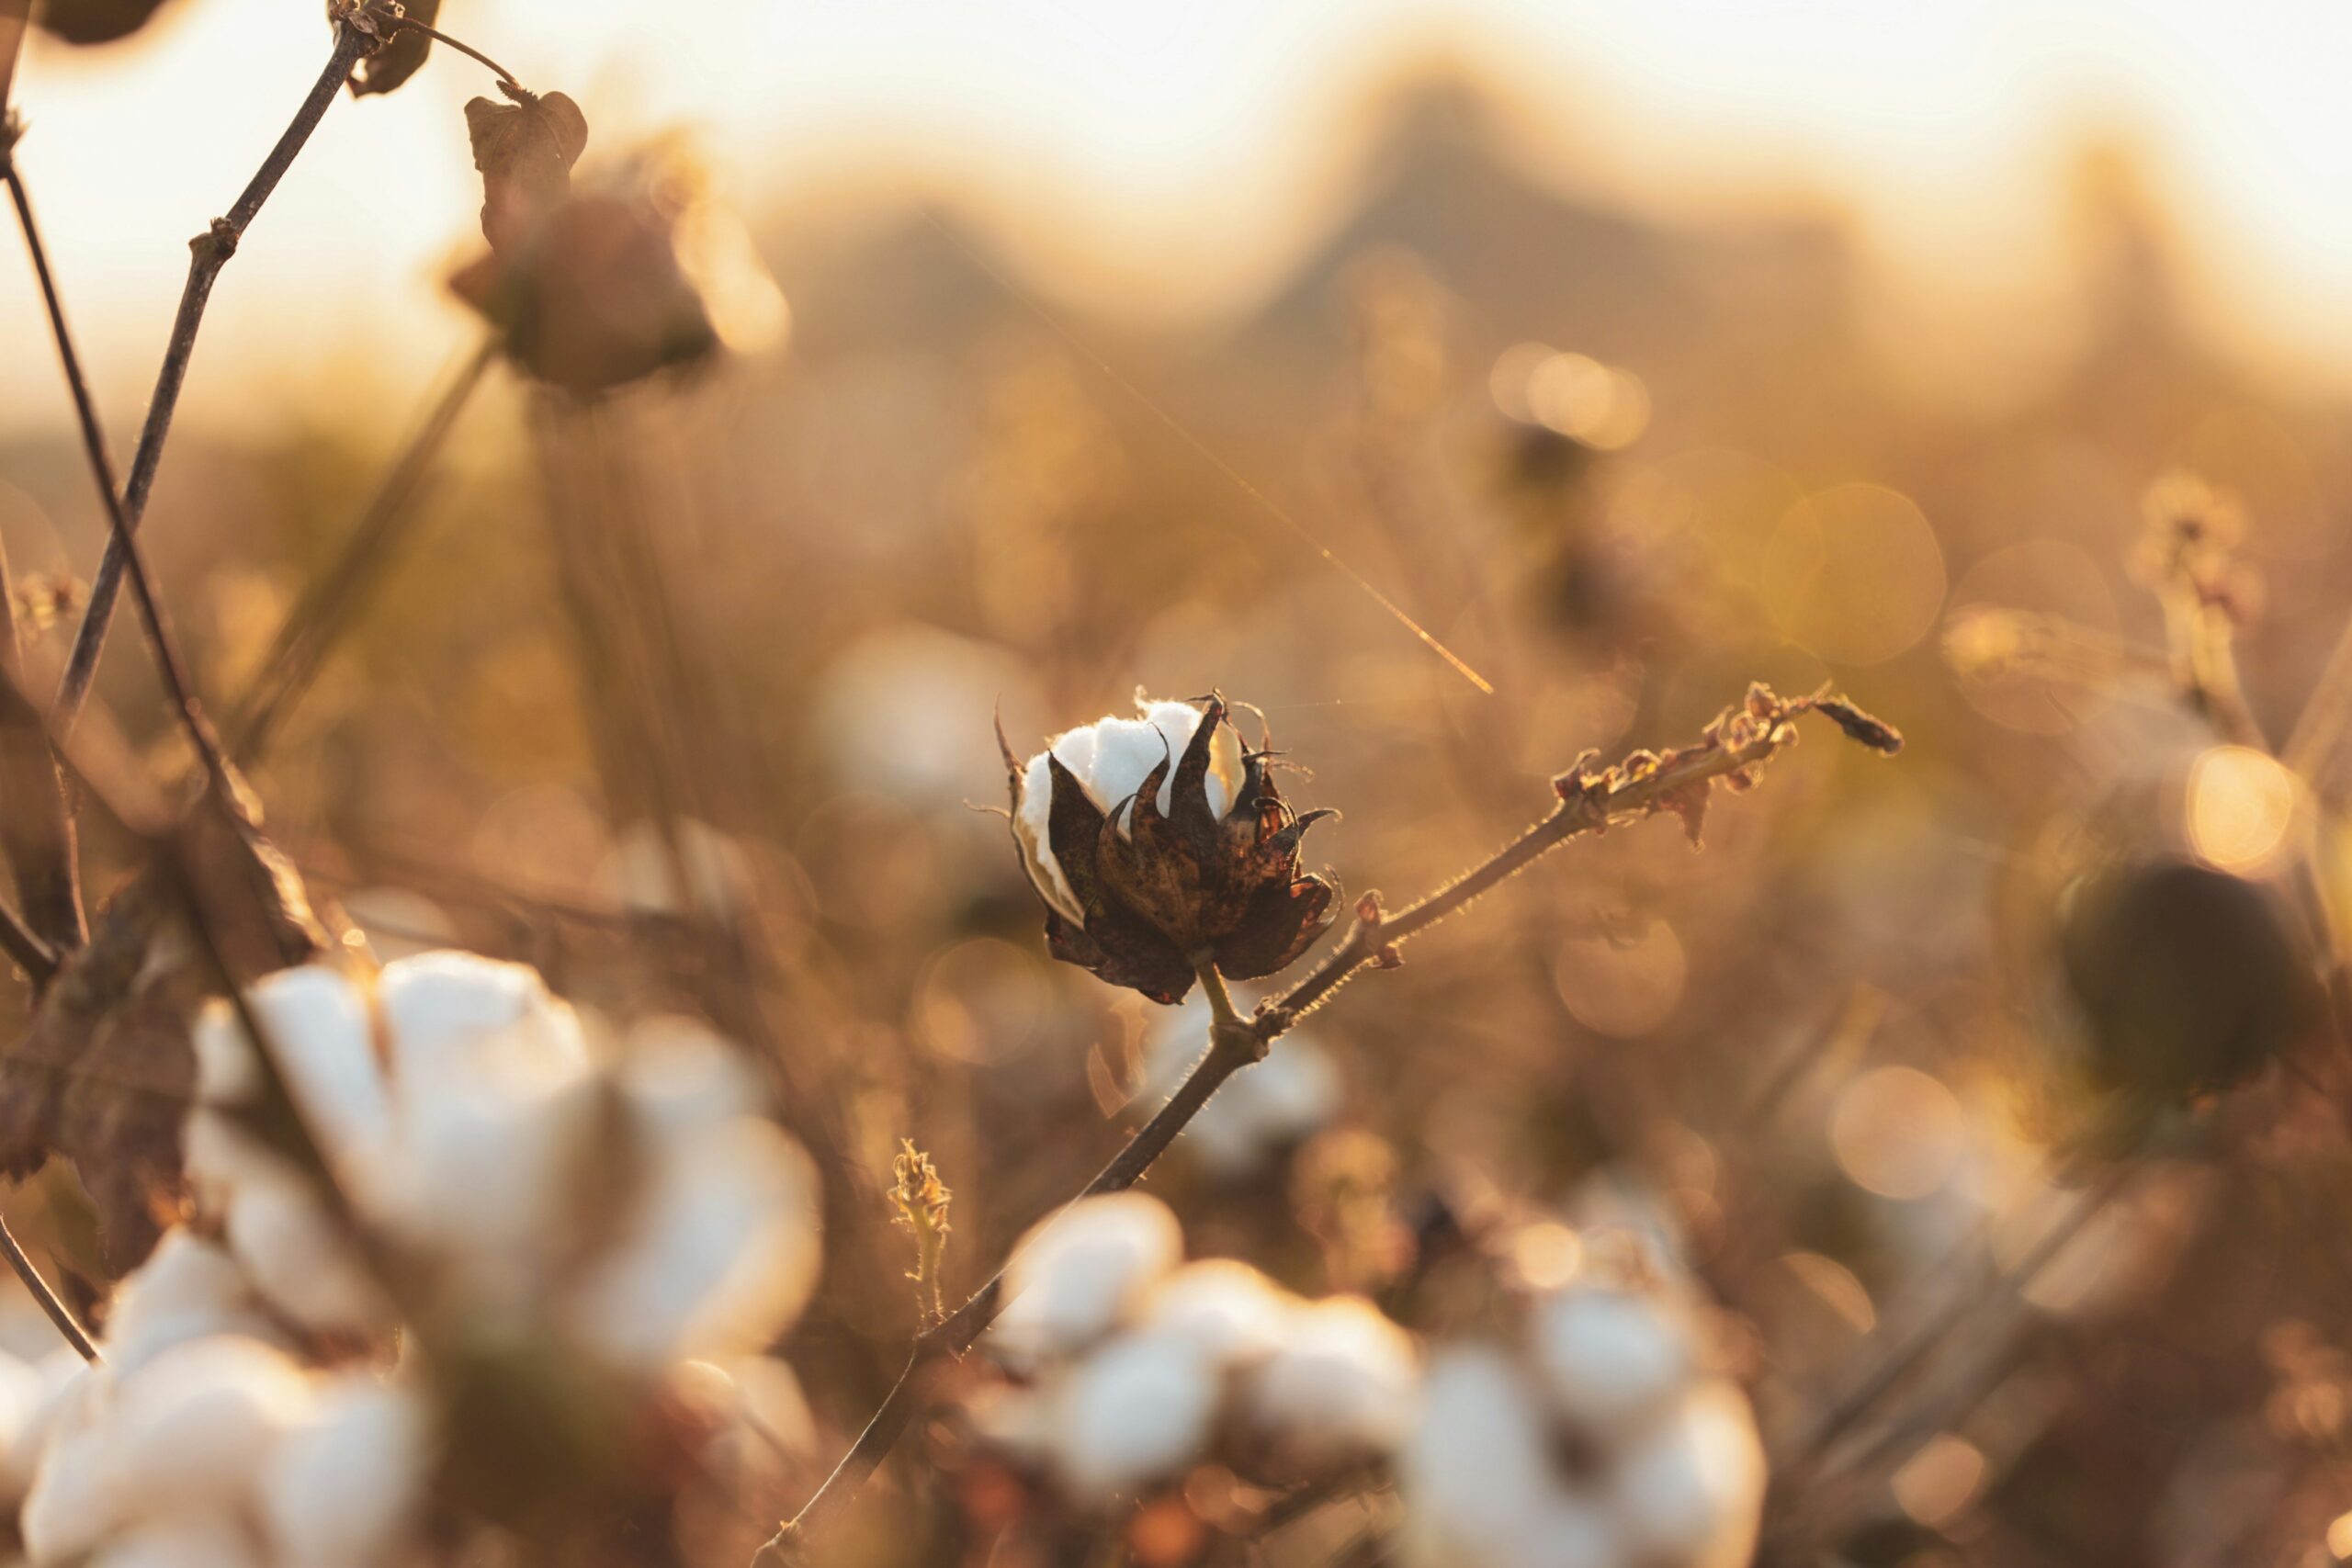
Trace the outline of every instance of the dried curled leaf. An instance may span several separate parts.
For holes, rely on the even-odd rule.
[[[550,93],[505,105],[477,96],[464,107],[475,164],[484,178],[485,200],[481,214],[482,231],[493,248],[503,254],[526,244],[571,195],[571,171],[585,149],[589,126],[578,106],[562,93]]]
[[[107,43],[127,37],[147,24],[167,0],[36,0],[34,21],[47,32],[66,42],[83,45]]]
[[[373,54],[359,61],[348,86],[355,96],[390,93],[404,84],[423,67],[434,39],[428,34],[416,28],[388,26],[381,28],[385,41]],[[407,0],[398,8],[401,16],[429,27],[436,23],[442,0]]]

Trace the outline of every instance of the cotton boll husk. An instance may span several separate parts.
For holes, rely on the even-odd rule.
[[[1542,1414],[1524,1390],[1524,1375],[1506,1356],[1489,1348],[1466,1346],[1442,1349],[1432,1358],[1423,1382],[1418,1416],[1398,1458],[1399,1487],[1407,1512],[1402,1536],[1408,1560],[1422,1568],[1519,1568],[1519,1547],[1556,1495],[1546,1455]]]
[[[1012,1365],[1034,1365],[1043,1359],[1073,1353],[1107,1334],[1130,1315],[1151,1283],[1175,1268],[1182,1250],[1182,1231],[1173,1214],[1156,1199],[1129,1191],[1081,1200],[1035,1225],[1017,1245],[1006,1267],[1006,1303],[987,1340],[994,1355]]]
[[[266,1568],[266,1560],[232,1519],[214,1517],[171,1520],[142,1529],[108,1544],[87,1561],[86,1568]]]
[[[1232,1259],[1205,1259],[1185,1265],[1154,1286],[1139,1317],[1139,1327],[1145,1332],[1189,1339],[1224,1367],[1252,1363],[1273,1352],[1286,1341],[1292,1315],[1302,1304],[1250,1266]]]
[[[1223,1383],[1213,1359],[1193,1340],[1164,1335],[1129,1335],[1102,1345],[1073,1368],[1055,1393],[1050,1436],[1055,1469],[1066,1490],[1077,1500],[1094,1505],[1178,1474],[1201,1455],[1215,1426]]]
[[[581,1283],[569,1310],[578,1334],[622,1364],[651,1368],[677,1355],[715,1355],[752,1349],[773,1338],[803,1305],[819,1265],[814,1176],[804,1153],[776,1127],[750,1117],[737,1117],[711,1128],[649,1129],[650,1176],[620,1237]]]
[[[105,1348],[107,1367],[116,1378],[129,1377],[163,1352],[189,1340],[221,1332],[269,1337],[266,1320],[258,1313],[246,1276],[227,1251],[183,1228],[166,1233],[146,1262],[123,1280],[117,1291],[107,1325]]]
[[[281,1436],[305,1417],[313,1396],[304,1371],[275,1347],[243,1336],[223,1335],[190,1341],[163,1352],[135,1374],[117,1380],[106,1422],[127,1504],[143,1516],[162,1517],[239,1506],[247,1497],[266,1457]]]
[[[307,1417],[277,1444],[259,1474],[260,1513],[278,1560],[289,1565],[360,1568],[382,1562],[401,1545],[424,1497],[431,1460],[431,1420],[424,1403],[413,1392],[360,1373],[340,1378],[322,1389]]]
[[[352,1247],[302,1179],[281,1168],[238,1186],[227,1202],[223,1237],[259,1293],[284,1314],[311,1329],[372,1334],[390,1328],[395,1315]]]
[[[1620,1454],[1609,1481],[1609,1499],[1622,1536],[1641,1560],[1677,1563],[1690,1568],[1739,1568],[1753,1553],[1767,1477],[1765,1458],[1747,1399],[1734,1385],[1712,1380],[1694,1388],[1668,1413]]]
[[[1290,1314],[1282,1342],[1272,1354],[1245,1374],[1241,1393],[1246,1414],[1284,1466],[1310,1470],[1376,1458],[1394,1451],[1411,1429],[1418,1367],[1411,1337],[1362,1297],[1340,1296],[1309,1303]]]
[[[1555,1408],[1603,1443],[1665,1404],[1679,1393],[1691,1373],[1691,1353],[1686,1324],[1667,1302],[1646,1293],[1586,1286],[1570,1288],[1541,1298],[1531,1311],[1532,1348]]]

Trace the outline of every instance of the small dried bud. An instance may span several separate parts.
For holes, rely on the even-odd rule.
[[[1014,836],[1031,882],[1047,907],[1046,935],[1054,955],[1166,1004],[1181,1000],[1193,983],[1195,955],[1205,954],[1230,978],[1261,978],[1288,966],[1329,926],[1338,889],[1332,882],[1300,871],[1297,850],[1305,829],[1329,812],[1294,813],[1274,784],[1267,750],[1250,751],[1233,732],[1224,701],[1213,694],[1198,704],[1139,701],[1141,720],[1109,718],[1063,735],[1024,764],[1005,746]]]
[[[1849,738],[1870,749],[1889,756],[1899,754],[1905,742],[1901,733],[1893,727],[1862,710],[1842,696],[1822,698],[1814,705],[1816,710],[1833,721]]]

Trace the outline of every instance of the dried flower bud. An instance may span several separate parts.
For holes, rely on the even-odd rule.
[[[1196,957],[1207,955],[1226,976],[1246,980],[1276,973],[1295,961],[1329,925],[1338,889],[1333,882],[1300,871],[1297,848],[1305,829],[1329,812],[1294,813],[1274,785],[1268,750],[1250,751],[1233,732],[1225,703],[1214,694],[1199,704],[1141,701],[1141,720],[1108,718],[1062,735],[1024,764],[1005,745],[1014,836],[1031,881],[1047,908],[1046,936],[1054,955],[1165,1004],[1180,1001],[1193,985]]]

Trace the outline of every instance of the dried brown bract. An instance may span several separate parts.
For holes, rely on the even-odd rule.
[[[1302,872],[1297,852],[1306,829],[1330,811],[1293,812],[1272,777],[1271,751],[1247,750],[1233,735],[1226,704],[1215,694],[1203,700],[1180,757],[1161,730],[1162,757],[1130,789],[1102,733],[1129,722],[1114,719],[1064,736],[1025,765],[1005,746],[1014,835],[1033,885],[1047,907],[1046,935],[1054,955],[1165,1004],[1182,1000],[1204,961],[1233,979],[1274,975],[1296,960],[1329,925],[1338,891],[1334,882]],[[1146,711],[1155,719],[1189,705],[1156,704]],[[1063,759],[1067,750],[1092,777],[1082,780]]]

